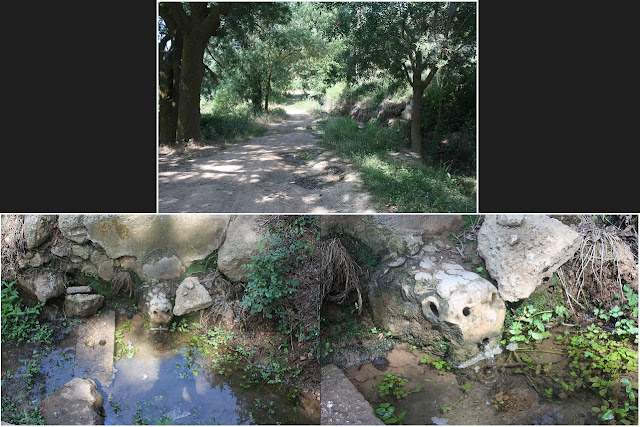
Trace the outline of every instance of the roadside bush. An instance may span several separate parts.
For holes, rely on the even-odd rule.
[[[374,123],[368,123],[361,130],[357,123],[348,118],[342,117],[337,117],[329,120],[326,124],[323,142],[327,145],[336,150],[339,154],[346,154],[358,156],[363,156],[371,154],[383,154],[397,150],[397,146],[401,142],[401,138],[397,130],[384,128]]]

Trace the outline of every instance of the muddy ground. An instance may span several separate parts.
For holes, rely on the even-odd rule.
[[[371,197],[362,187],[362,181],[349,165],[339,161],[333,152],[318,145],[320,138],[311,131],[318,126],[319,118],[301,110],[297,110],[289,107],[286,111],[289,117],[281,122],[270,125],[266,135],[234,144],[198,147],[180,151],[170,151],[159,156],[159,212],[231,212],[254,213],[280,212],[295,213],[373,213],[381,211]]]

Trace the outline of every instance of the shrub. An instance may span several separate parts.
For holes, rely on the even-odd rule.
[[[51,344],[53,331],[48,325],[41,325],[37,319],[41,309],[44,304],[40,303],[33,307],[28,307],[23,304],[18,292],[14,287],[15,281],[8,283],[2,281],[1,299],[2,303],[1,315],[2,325],[2,342],[11,341],[18,343],[29,342],[39,342],[47,344]]]
[[[248,271],[247,275],[249,280],[245,287],[245,294],[241,302],[244,307],[250,310],[250,314],[262,313],[268,318],[272,318],[275,313],[281,318],[281,326],[287,327],[286,315],[284,307],[284,299],[292,295],[297,289],[299,285],[298,281],[288,276],[290,272],[310,255],[312,247],[307,240],[302,238],[306,231],[312,217],[300,216],[285,228],[274,231],[259,243],[258,248],[259,254],[251,257],[252,263],[242,266]]]

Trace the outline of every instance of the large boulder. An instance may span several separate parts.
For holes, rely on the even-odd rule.
[[[209,307],[213,304],[213,300],[204,286],[200,284],[197,278],[193,277],[187,277],[180,285],[177,290],[173,312],[174,316],[181,316]]]
[[[86,230],[87,238],[102,248],[109,258],[114,259],[126,256],[135,258],[135,272],[142,277],[164,279],[168,271],[173,271],[176,263],[171,259],[174,255],[183,267],[188,267],[193,261],[203,259],[219,248],[224,238],[229,220],[228,215],[194,215],[177,214],[173,215],[88,215],[83,217],[82,223]],[[163,251],[172,253],[160,266],[156,265],[161,258],[148,263],[147,270],[152,274],[148,277],[142,263],[151,254],[156,254]]]
[[[506,312],[505,305],[493,284],[473,272],[467,271],[460,265],[441,261],[432,245],[426,245],[421,256],[393,259],[385,262],[373,276],[369,295],[374,323],[383,330],[387,330],[407,341],[420,345],[427,345],[434,337],[433,329],[446,337],[451,344],[450,350],[452,357],[458,364],[476,355],[487,345],[494,347],[498,345]]]
[[[64,306],[66,316],[77,317],[85,317],[94,315],[102,306],[104,302],[104,296],[97,294],[70,294],[65,297]]]
[[[486,216],[477,236],[478,253],[486,262],[487,272],[497,281],[499,293],[503,300],[513,302],[525,299],[532,294],[545,278],[550,278],[558,268],[570,259],[580,247],[581,239],[579,234],[559,221],[542,215],[492,215]]]
[[[257,223],[258,216],[252,215],[244,215],[234,217],[229,224],[225,241],[221,246],[218,252],[218,269],[232,281],[247,281],[247,274],[246,270],[242,268],[242,265],[251,263],[251,256],[257,253],[256,247],[265,236]]]
[[[24,219],[23,232],[25,240],[25,245],[27,249],[33,249],[39,246],[47,240],[51,235],[54,229],[56,218],[55,216],[41,215],[26,215]]]
[[[36,297],[41,302],[45,302],[50,299],[62,295],[65,291],[65,285],[63,277],[48,270],[43,268],[32,268],[25,271],[25,273],[18,276],[18,284],[28,293]]]
[[[87,378],[74,378],[44,399],[39,405],[39,409],[44,419],[45,424],[50,425],[103,425],[105,420],[103,405],[104,401],[103,397],[98,390],[94,380]]]

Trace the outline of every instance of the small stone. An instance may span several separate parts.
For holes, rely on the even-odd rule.
[[[89,286],[70,286],[66,288],[66,291],[67,295],[78,294],[85,294],[92,293],[92,288]]]
[[[102,339],[99,341],[99,345],[103,346],[106,345],[106,340]]]
[[[193,282],[188,282],[184,284],[187,289],[193,289],[194,287],[194,286]]]
[[[519,242],[520,239],[519,239],[518,235],[514,235],[516,234],[510,236],[510,238],[509,245],[512,246]]]

